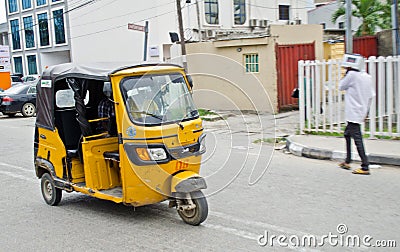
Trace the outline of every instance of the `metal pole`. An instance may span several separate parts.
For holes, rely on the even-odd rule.
[[[400,50],[399,45],[399,37],[398,10],[398,0],[393,0],[392,3],[392,8],[391,12],[392,16],[392,37],[393,55],[396,56],[394,55],[399,55]]]
[[[148,39],[149,25],[149,21],[146,21],[145,24],[145,32],[144,47],[144,61],[147,61],[147,55],[148,43]]]
[[[346,53],[353,53],[353,45],[352,28],[352,0],[346,0]]]
[[[188,68],[187,70],[186,52],[185,41],[184,35],[183,24],[181,6],[181,0],[176,0],[177,11],[179,27],[180,38],[181,50],[182,58],[183,62],[183,66],[187,72]]]
[[[198,0],[196,0],[196,10],[197,18],[198,28],[199,40],[201,43],[202,39],[201,23],[200,18],[200,10]]]

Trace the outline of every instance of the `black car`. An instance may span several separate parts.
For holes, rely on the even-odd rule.
[[[17,84],[4,91],[0,93],[0,112],[11,117],[18,113],[22,113],[23,116],[27,117],[34,116],[36,112],[36,84]]]

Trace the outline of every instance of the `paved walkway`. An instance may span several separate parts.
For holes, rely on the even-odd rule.
[[[223,112],[218,113],[226,120],[219,120],[205,123],[206,128],[226,127],[230,129],[232,133],[242,133],[246,132],[251,138],[251,143],[258,139],[264,138],[287,138],[286,147],[294,155],[311,158],[333,160],[344,161],[345,157],[345,141],[344,137],[334,137],[310,135],[299,135],[299,111],[293,111],[291,112],[281,113],[277,115],[265,114],[258,115],[245,113],[246,114]],[[365,148],[371,164],[388,165],[395,165],[400,167],[400,140],[382,140],[364,139]],[[360,161],[354,142],[352,146],[353,154],[353,160]]]
[[[342,137],[333,137],[309,135],[294,135],[287,138],[287,148],[294,155],[320,159],[326,159],[344,161],[346,153],[345,146],[345,139]],[[400,140],[382,140],[364,139],[364,142],[367,155],[371,164],[378,164],[395,165],[400,166]],[[352,156],[355,161],[360,161],[354,142],[352,148],[353,153]]]

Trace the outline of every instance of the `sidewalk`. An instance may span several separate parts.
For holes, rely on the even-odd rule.
[[[227,127],[235,134],[247,133],[252,141],[262,138],[287,138],[286,145],[288,151],[295,155],[310,158],[344,161],[346,153],[344,137],[337,137],[310,135],[298,135],[299,123],[299,111],[294,111],[282,113],[276,115],[268,114],[254,114],[235,112],[226,112],[219,112],[219,115],[225,119],[220,118],[216,121],[203,122],[206,129],[214,129]],[[400,167],[400,140],[380,140],[364,139],[365,148],[371,164],[388,165],[395,165]],[[353,160],[360,161],[354,142],[352,142]],[[251,131],[246,131],[246,129],[251,129]]]
[[[293,135],[289,137],[288,136],[286,144],[288,150],[295,155],[311,158],[344,161],[346,154],[344,137],[333,137],[310,135]],[[371,164],[393,165],[400,166],[400,141],[396,140],[386,140],[364,139],[364,142],[367,155]],[[354,142],[352,144],[352,158],[356,161],[360,161]]]

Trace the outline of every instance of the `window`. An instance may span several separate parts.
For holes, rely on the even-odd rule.
[[[169,73],[171,74],[149,75],[137,76],[124,78],[120,83],[122,92],[129,115],[132,121],[140,123],[158,125],[164,123],[173,123],[199,116],[184,78],[180,73]]]
[[[234,21],[236,25],[242,25],[245,23],[246,19],[246,9],[245,0],[235,0],[233,1],[234,5]]]
[[[10,23],[12,39],[12,42],[13,50],[17,50],[21,49],[20,33],[19,24],[19,20],[17,19],[13,20],[11,20]]]
[[[74,91],[71,89],[61,89],[63,90],[58,90],[55,95],[56,106],[59,108],[70,108],[75,106]],[[89,98],[90,96],[89,93],[89,89],[86,93],[85,100],[84,98],[84,103],[86,106],[89,102]]]
[[[244,56],[246,72],[254,72],[258,73],[259,71],[259,63],[258,54],[245,54]]]
[[[55,36],[55,43],[58,44],[62,44],[66,43],[65,35],[64,22],[63,9],[58,9],[60,10],[53,11],[54,28]]]
[[[36,55],[31,55],[27,56],[28,72],[28,74],[37,74],[38,72],[37,68]]]
[[[32,16],[28,16],[23,18],[24,28],[25,40],[25,44],[26,48],[31,48],[35,47],[35,42],[33,26],[33,21]]]
[[[18,5],[17,0],[8,0],[9,6],[9,13],[13,13],[18,11]]]
[[[205,0],[204,2],[205,10],[205,14],[206,22],[209,24],[219,24],[219,17],[218,0]]]
[[[326,28],[326,23],[322,23],[320,24],[325,31]]]
[[[47,13],[37,14],[38,23],[39,33],[40,46],[49,46],[50,44],[49,35],[48,18]]]
[[[22,0],[22,9],[24,10],[33,8],[32,7],[32,0]]]
[[[339,22],[338,25],[339,30],[340,29],[344,29],[345,28],[344,23],[345,22]]]
[[[14,72],[17,73],[22,73],[23,75],[23,68],[22,57],[14,57]]]
[[[289,10],[290,6],[288,5],[279,5],[279,20],[289,20],[290,18],[289,14]]]
[[[36,5],[39,6],[45,5],[47,2],[47,0],[36,0]]]
[[[52,0],[52,3],[58,2],[62,0]]]
[[[28,91],[27,93],[30,94],[36,94],[37,93],[36,88],[36,86],[31,86]]]

